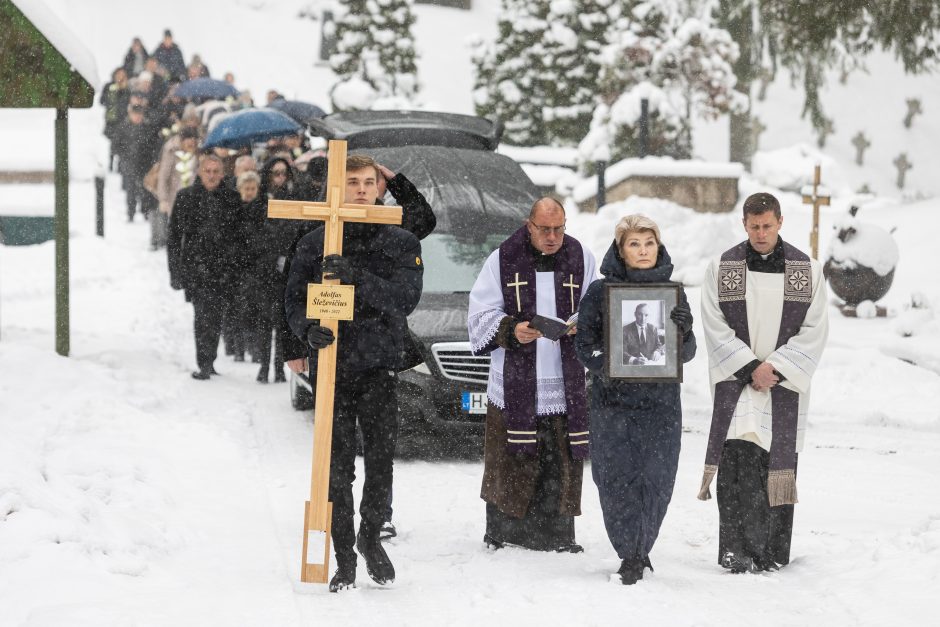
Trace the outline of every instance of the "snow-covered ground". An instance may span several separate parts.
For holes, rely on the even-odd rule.
[[[879,197],[856,196],[851,154],[833,153],[833,164],[848,173],[822,214],[821,256],[827,252],[833,226],[854,202],[863,202],[859,218],[896,231],[901,253],[893,287],[882,303],[902,315],[889,319],[849,319],[832,309],[829,347],[814,383],[806,450],[801,457],[792,564],[777,574],[733,577],[718,568],[716,503],[696,501],[710,406],[704,355],[687,365],[683,387],[684,433],[676,491],[652,559],[657,570],[636,586],[626,588],[610,577],[619,564],[607,541],[592,480],[584,480],[584,514],[576,523],[581,555],[535,554],[513,549],[492,553],[483,548],[484,512],[479,496],[480,462],[397,462],[394,518],[401,534],[389,546],[399,579],[387,589],[372,584],[360,564],[358,591],[330,596],[323,586],[298,584],[303,503],[308,489],[312,428],[309,414],[291,411],[284,386],[255,384],[255,367],[219,359],[220,376],[207,383],[193,381],[192,309],[168,284],[165,256],[147,251],[147,223],[126,224],[118,178],[107,175],[106,239],[95,238],[92,174],[99,165],[101,110],[71,112],[72,354],[68,359],[54,355],[53,243],[21,248],[0,247],[0,626],[55,627],[226,625],[578,625],[643,624],[688,625],[875,625],[936,624],[936,600],[940,595],[940,330],[937,318],[914,323],[903,305],[916,293],[940,306],[940,290],[932,264],[940,199],[906,200],[880,186],[894,179],[874,165],[868,171]],[[152,44],[165,25],[174,29],[186,55],[199,51],[214,71],[234,70],[259,97],[269,87],[319,102],[308,57],[317,49],[300,35],[316,24],[292,19],[296,5],[250,0],[220,6],[170,0],[104,16],[108,3],[49,2],[86,38],[103,76],[137,34]],[[706,259],[744,236],[737,214],[701,215],[663,201],[634,199],[589,215],[569,215],[571,231],[601,256],[611,240],[613,223],[626,212],[641,211],[657,220],[696,311]],[[0,112],[0,170],[27,162],[51,167],[52,116],[49,112]],[[424,61],[422,80],[444,109],[469,112],[469,68],[464,51]],[[781,83],[771,86],[762,117],[772,149],[812,143]],[[496,9],[489,1],[472,14],[419,5],[419,45],[462,46],[451,25],[484,24]],[[806,248],[811,214],[796,192],[782,191],[785,239]],[[0,214],[20,205],[37,212],[51,189],[0,187]],[[759,176],[741,180],[742,198],[790,170],[803,170],[777,154]],[[928,151],[915,161],[919,190],[930,193],[940,161]],[[872,137],[892,137],[897,122],[871,115]],[[909,94],[907,77],[899,77],[882,91]],[[936,130],[937,113],[925,102],[926,116],[915,121]],[[929,78],[914,83],[924,94],[940,95]],[[861,115],[847,105],[836,121]],[[204,28],[215,13],[224,14],[217,28]],[[450,65],[453,83],[437,77]]]

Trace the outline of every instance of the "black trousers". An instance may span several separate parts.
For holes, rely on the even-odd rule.
[[[194,331],[197,367],[201,370],[208,370],[212,367],[217,356],[218,348],[226,302],[225,298],[217,290],[207,290],[188,294],[194,306]]]
[[[274,335],[274,374],[283,373],[284,359],[284,335],[291,332],[287,325],[284,307],[284,285],[277,283],[272,283],[262,287],[262,294],[255,309],[257,315],[258,355],[264,371],[266,372],[271,362],[272,352],[272,330]]]
[[[367,534],[378,534],[386,516],[393,480],[393,461],[397,438],[397,413],[396,376],[394,372],[382,369],[349,374],[337,373],[337,379],[333,425],[329,497],[333,504],[332,517],[332,540],[338,562],[355,562],[354,498],[352,488],[355,477],[355,461],[357,446],[356,423],[361,431],[365,476],[360,504],[361,530]]]
[[[784,565],[789,563],[794,507],[788,504],[770,508],[767,491],[769,453],[754,443],[742,440],[726,440],[718,470],[716,489],[720,523],[719,530],[719,563],[727,552],[751,558],[759,565],[769,566],[773,564]]]
[[[128,218],[133,218],[138,204],[140,204],[140,212],[145,216],[158,207],[158,201],[151,193],[144,188],[143,183],[143,178],[131,175],[125,177],[125,182]]]

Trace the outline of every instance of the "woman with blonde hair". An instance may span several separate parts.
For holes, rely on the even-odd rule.
[[[581,303],[575,344],[578,357],[588,370],[591,383],[589,387],[590,447],[592,474],[598,488],[604,521],[609,538],[621,561],[618,573],[623,584],[630,585],[642,579],[645,568],[653,569],[649,557],[671,498],[677,469],[681,434],[680,387],[678,383],[634,382],[628,379],[611,379],[605,373],[607,343],[604,333],[606,315],[605,284],[670,283],[673,267],[655,222],[643,215],[635,214],[623,217],[615,227],[615,238],[601,264],[602,278],[591,284]],[[679,354],[684,363],[695,356],[696,342],[692,330],[692,313],[681,285],[679,303],[668,315],[675,327],[667,324],[667,332],[674,332],[677,326],[681,336]],[[633,365],[657,359],[657,333],[643,339],[643,346],[628,361]],[[645,316],[640,305],[636,312],[638,328]]]

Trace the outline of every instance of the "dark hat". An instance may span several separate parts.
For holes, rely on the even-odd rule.
[[[172,34],[171,30],[167,28],[167,29],[164,30],[164,37],[172,37]]]
[[[180,139],[198,139],[199,135],[198,129],[190,127],[184,127],[180,132]]]

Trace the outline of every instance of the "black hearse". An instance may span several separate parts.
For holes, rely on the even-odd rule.
[[[495,152],[501,133],[501,125],[482,118],[455,114],[413,111],[370,111],[335,113],[311,124],[310,133],[329,139],[346,139],[349,153],[366,153],[393,171],[403,173],[424,193],[437,217],[436,230],[421,242],[425,266],[423,295],[417,308],[409,317],[409,325],[417,339],[425,362],[400,374],[399,397],[399,456],[424,458],[481,454],[489,358],[472,356],[467,333],[468,294],[485,259],[510,234],[522,225],[539,191],[515,161]],[[313,404],[310,380],[302,374],[291,378],[291,397],[294,408],[309,409]]]

